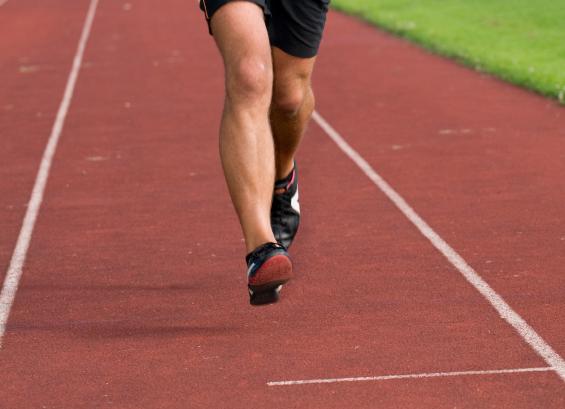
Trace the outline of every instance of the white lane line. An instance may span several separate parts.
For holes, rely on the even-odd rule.
[[[2,343],[11,308],[15,298],[36,221],[41,205],[50,169],[56,149],[64,124],[67,113],[71,102],[82,61],[85,47],[89,36],[99,0],[91,0],[77,49],[61,103],[47,144],[45,148],[27,209],[13,254],[6,275],[0,295],[0,348]]]
[[[8,0],[0,0],[0,7],[6,4]]]
[[[423,373],[415,374],[385,375],[381,376],[361,377],[337,378],[329,378],[302,380],[282,381],[275,381],[267,382],[267,386],[287,386],[311,384],[324,384],[329,383],[352,382],[383,381],[391,380],[410,379],[432,378],[441,377],[474,376],[481,375],[511,374],[533,372],[541,372],[554,371],[554,368],[546,367],[540,367],[536,368],[523,368],[511,369],[489,370],[462,371],[452,372]]]
[[[351,147],[344,139],[318,112],[313,112],[313,118],[317,123],[336,144],[396,206],[432,244],[466,279],[472,286],[476,288],[495,309],[504,320],[508,322],[539,356],[541,356],[550,367],[554,368],[559,377],[565,382],[565,361],[518,313],[514,311],[506,301],[448,244],[422,219],[400,195],[377,173],[362,156]]]

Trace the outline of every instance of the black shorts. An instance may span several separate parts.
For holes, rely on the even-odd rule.
[[[258,5],[263,9],[271,45],[277,47],[291,55],[302,58],[309,58],[316,55],[320,44],[330,0],[246,0]],[[200,8],[204,11],[209,24],[213,15],[219,8],[232,0],[200,0]]]

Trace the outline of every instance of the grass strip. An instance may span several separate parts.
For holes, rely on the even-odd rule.
[[[384,29],[413,41],[436,53],[453,58],[478,70],[490,73],[500,78],[557,99],[565,105],[565,1],[545,0],[532,1],[528,0],[332,0],[333,8],[358,16]]]

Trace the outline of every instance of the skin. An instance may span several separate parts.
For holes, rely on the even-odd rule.
[[[220,154],[225,177],[233,204],[239,218],[248,252],[267,242],[276,242],[270,224],[270,211],[275,178],[280,179],[285,177],[291,172],[296,151],[314,107],[314,98],[310,84],[315,58],[305,59],[294,57],[277,48],[271,48],[262,9],[255,4],[243,1],[234,1],[223,6],[214,14],[211,23],[215,41],[224,61],[226,93],[220,131]]]

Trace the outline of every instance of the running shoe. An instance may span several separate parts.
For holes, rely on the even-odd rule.
[[[300,219],[300,210],[298,188],[297,169],[295,164],[294,168],[286,178],[275,182],[275,187],[271,209],[271,226],[275,237],[278,243],[282,244],[287,250],[292,243],[298,230]]]
[[[246,256],[248,284],[251,305],[259,305],[277,302],[279,298],[279,293],[283,285],[292,278],[292,263],[286,249],[278,243],[267,243],[260,246]]]

